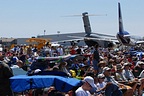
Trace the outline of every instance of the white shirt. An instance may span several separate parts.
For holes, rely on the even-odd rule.
[[[139,77],[144,78],[144,70],[140,73]]]
[[[90,92],[88,91],[83,90],[82,86],[81,88],[80,86],[75,92],[76,96],[91,96]]]
[[[100,89],[106,86],[106,83],[104,82],[100,83],[97,83],[98,90],[99,89]]]
[[[3,49],[4,48],[0,47],[0,51],[3,51]]]
[[[63,49],[64,48],[57,48],[57,50],[60,56],[62,56],[64,54]]]

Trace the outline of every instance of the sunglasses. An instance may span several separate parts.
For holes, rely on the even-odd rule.
[[[105,79],[105,77],[101,77],[103,78],[99,78],[101,79]]]

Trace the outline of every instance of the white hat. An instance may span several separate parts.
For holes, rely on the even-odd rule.
[[[144,62],[140,61],[139,61],[135,64],[138,65],[144,65]]]
[[[109,70],[110,70],[112,69],[108,67],[104,67],[103,69],[103,73]]]
[[[129,63],[124,63],[123,66],[128,66],[132,64]]]
[[[123,69],[123,66],[121,64],[117,64],[116,66],[117,70],[119,70]]]
[[[42,70],[39,69],[37,69],[33,71],[35,72],[33,73],[38,73]]]
[[[105,75],[104,74],[100,74],[96,77],[101,78],[105,78]]]
[[[83,81],[88,83],[92,86],[90,87],[95,87],[94,80],[91,76],[86,76]]]

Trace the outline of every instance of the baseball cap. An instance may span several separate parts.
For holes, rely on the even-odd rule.
[[[102,64],[106,64],[106,62],[105,61],[101,61],[100,60],[99,65]]]
[[[144,65],[144,62],[140,61],[139,61],[135,64],[138,65]]]
[[[86,65],[84,64],[80,64],[80,66],[79,64],[80,68],[86,67]]]
[[[34,69],[34,73],[38,73],[42,71],[40,69],[36,69],[35,71]]]
[[[110,70],[112,69],[108,67],[104,67],[103,69],[103,73]]]
[[[120,64],[117,64],[116,66],[117,70],[120,70],[124,67]]]
[[[94,80],[91,76],[86,76],[83,81],[88,83],[92,86],[90,87],[95,87]]]
[[[126,66],[130,66],[132,64],[128,63],[125,63],[122,65]]]
[[[104,74],[100,74],[96,77],[101,78],[105,78]]]

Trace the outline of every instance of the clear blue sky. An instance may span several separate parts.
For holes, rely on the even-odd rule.
[[[57,34],[57,31],[60,31],[60,34],[65,33],[69,33],[84,32],[83,24],[82,19],[81,17],[63,17],[61,16],[72,15],[79,15],[83,13],[83,12],[87,12],[90,14],[107,14],[107,16],[91,16],[90,19],[92,30],[93,32],[111,34],[115,35],[118,31],[118,20],[117,3],[120,2],[122,11],[124,26],[125,30],[130,32],[132,34],[137,35],[144,36],[144,18],[144,10],[143,12],[144,6],[144,0],[0,0],[0,37],[5,37],[10,38],[8,37],[19,38],[30,37],[44,34],[44,30],[46,30],[46,35],[51,34]]]

